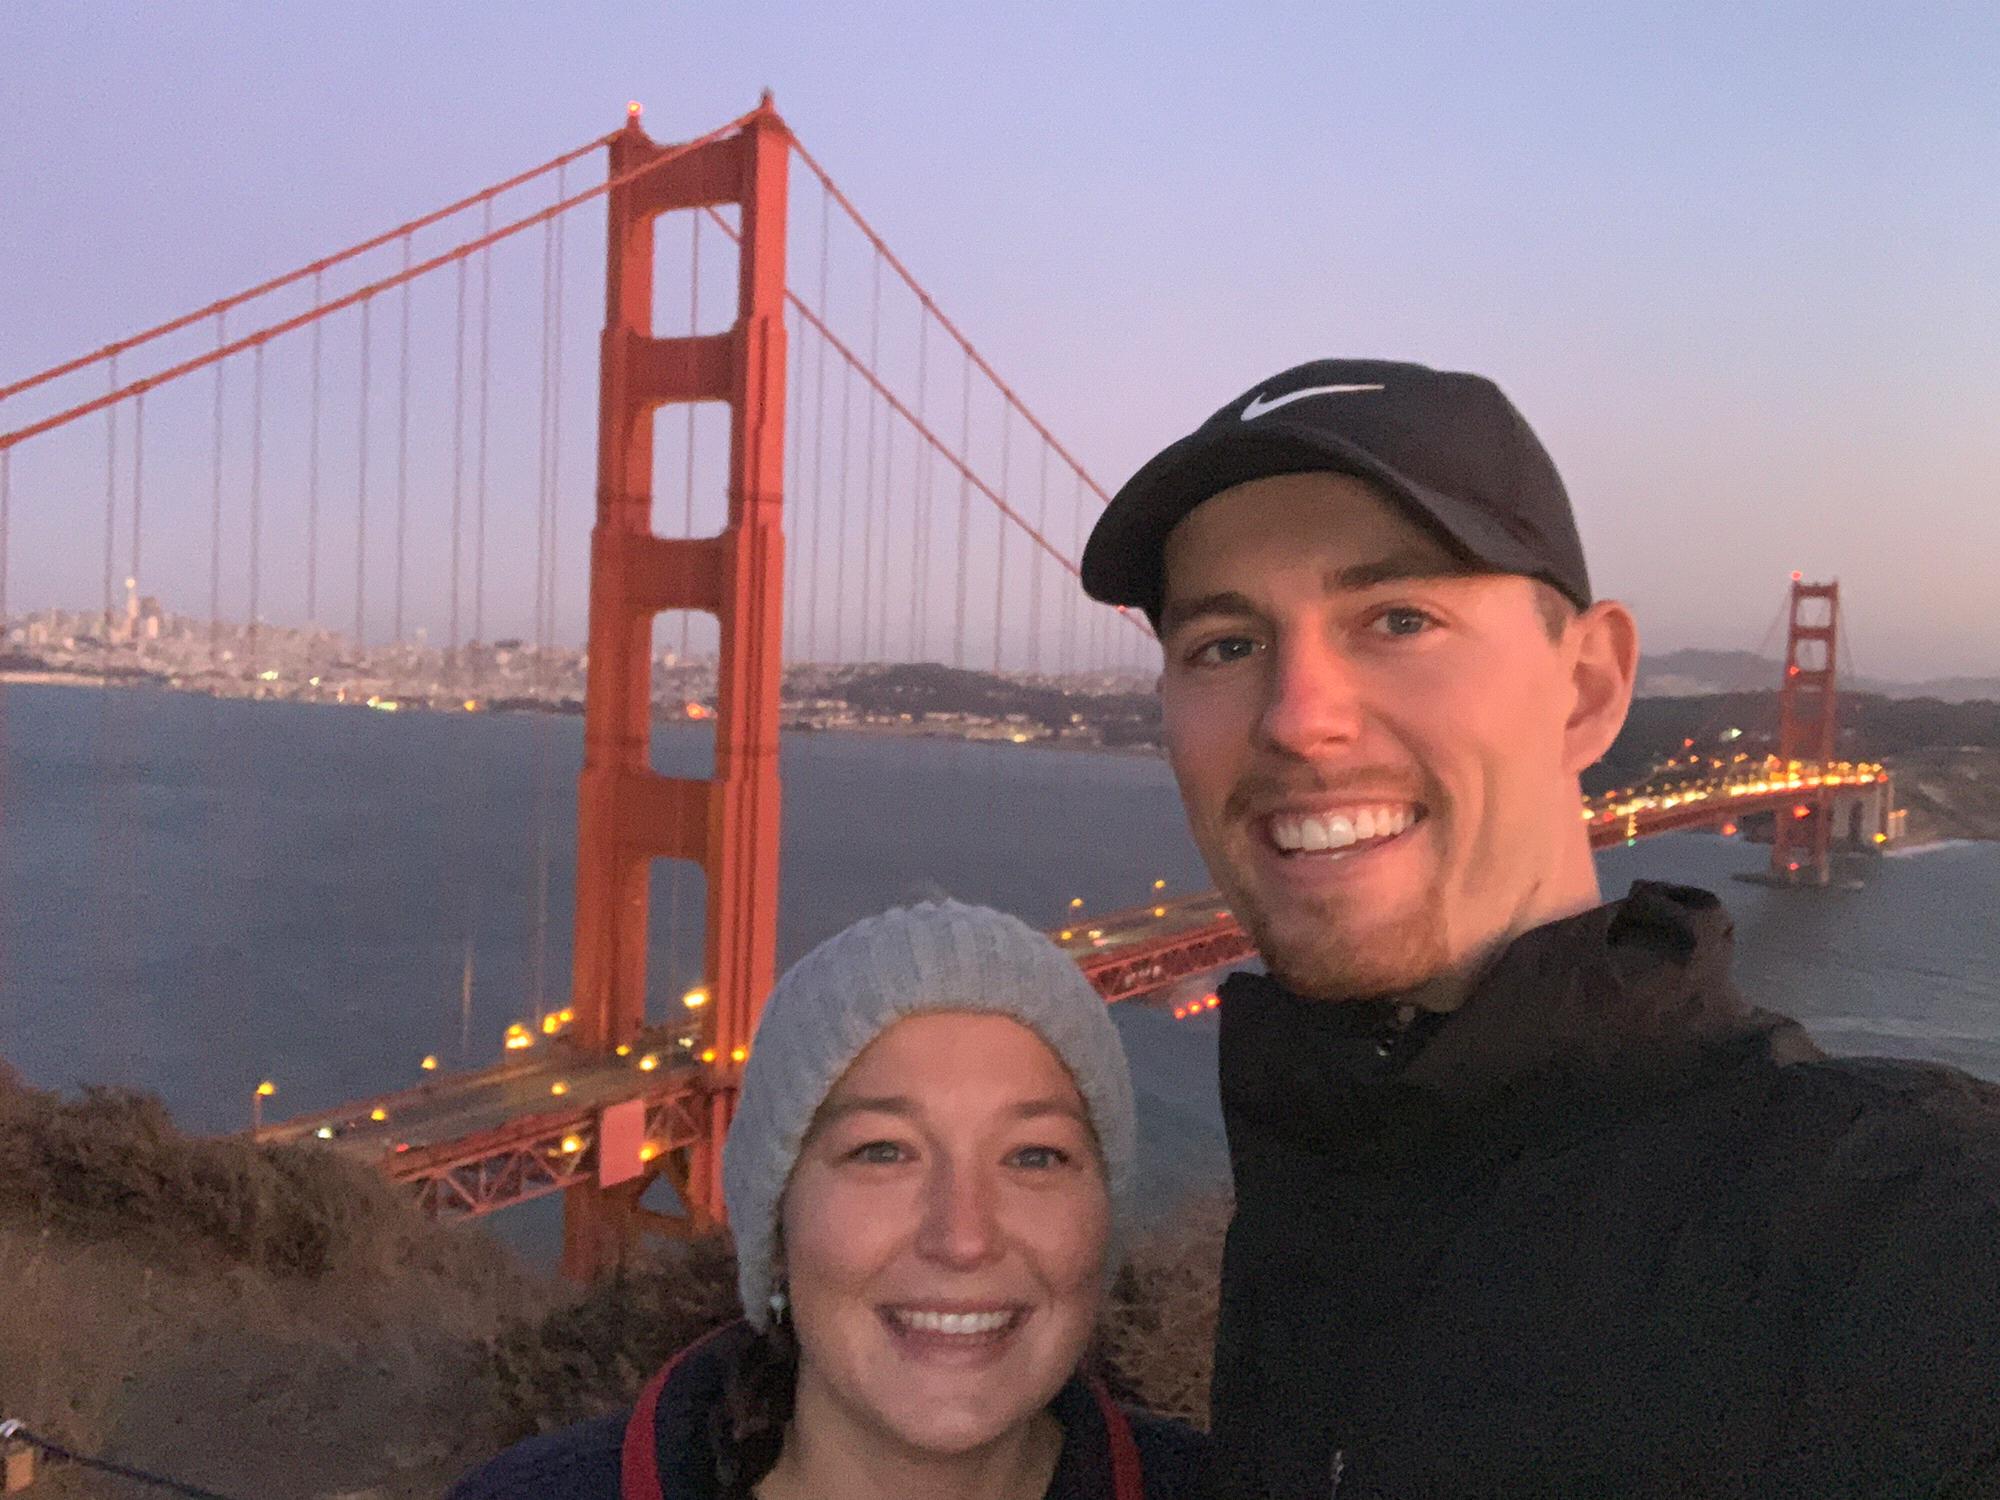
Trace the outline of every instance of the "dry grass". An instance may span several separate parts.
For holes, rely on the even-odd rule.
[[[1136,1245],[1115,1285],[1100,1333],[1100,1353],[1110,1385],[1146,1410],[1206,1427],[1223,1242],[1232,1209],[1228,1197],[1192,1197]]]
[[[91,1451],[103,1443],[114,1425],[117,1400],[122,1384],[157,1349],[164,1322],[153,1302],[157,1291],[152,1277],[131,1275],[121,1258],[66,1245],[40,1234],[0,1230],[0,1284],[8,1289],[0,1305],[0,1413],[18,1417],[49,1438]],[[76,1295],[80,1283],[90,1285],[90,1295]]]
[[[436,1258],[443,1244],[435,1228],[412,1211],[403,1197],[371,1168],[306,1145],[261,1147],[240,1139],[194,1139],[181,1134],[157,1097],[123,1090],[91,1088],[72,1100],[0,1080],[0,1222],[26,1222],[83,1243],[123,1243],[159,1262],[186,1265],[205,1255],[266,1274],[315,1278],[335,1272],[379,1273]]]
[[[739,1316],[733,1251],[725,1235],[687,1242],[651,1245],[636,1268],[604,1280],[575,1301],[554,1310],[538,1322],[518,1324],[492,1345],[487,1381],[503,1427],[512,1436],[550,1430],[628,1406],[647,1377],[679,1349]]]
[[[0,1411],[59,1441],[230,1494],[280,1500],[386,1485],[385,1494],[437,1494],[451,1473],[497,1444],[476,1377],[487,1344],[515,1319],[538,1316],[556,1299],[553,1289],[524,1275],[491,1239],[434,1225],[374,1173],[324,1153],[182,1137],[156,1100],[102,1090],[65,1100],[0,1082],[0,1369]],[[37,1482],[52,1496],[124,1495],[79,1472]]]

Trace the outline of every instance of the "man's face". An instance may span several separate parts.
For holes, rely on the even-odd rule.
[[[1527,578],[1468,571],[1442,544],[1357,478],[1326,473],[1263,478],[1217,494],[1181,520],[1166,543],[1161,686],[1166,744],[1199,849],[1276,976],[1299,993],[1339,999],[1400,992],[1476,963],[1496,945],[1539,921],[1556,885],[1576,883],[1580,817],[1575,773],[1603,748],[1575,731],[1579,705],[1575,644],[1552,641]]]

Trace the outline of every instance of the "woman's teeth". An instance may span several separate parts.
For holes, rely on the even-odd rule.
[[[1358,807],[1342,812],[1317,815],[1276,815],[1268,822],[1273,843],[1283,852],[1314,852],[1343,849],[1361,842],[1385,839],[1401,833],[1418,820],[1418,810],[1411,804],[1387,804]]]
[[[1014,1321],[1016,1314],[1013,1310],[971,1313],[896,1309],[891,1314],[899,1324],[910,1331],[951,1336],[972,1336],[999,1332]]]

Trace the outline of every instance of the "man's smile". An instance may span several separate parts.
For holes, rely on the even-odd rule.
[[[1357,852],[1393,839],[1419,822],[1425,814],[1421,805],[1413,802],[1368,802],[1270,813],[1256,820],[1263,835],[1276,850],[1287,855],[1306,855],[1353,850]]]

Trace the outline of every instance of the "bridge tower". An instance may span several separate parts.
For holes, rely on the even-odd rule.
[[[1830,764],[1835,758],[1838,583],[1807,583],[1796,573],[1792,574],[1786,659],[1781,689],[1778,756],[1784,763]],[[1803,794],[1796,807],[1806,809],[1803,817],[1793,809],[1780,809],[1775,821],[1770,874],[1781,882],[1825,885],[1829,881],[1833,794],[1825,788]]]
[[[740,132],[678,154],[644,134],[636,104],[610,149],[607,252],[606,313],[601,349],[596,521],[591,542],[584,764],[580,779],[571,1038],[598,1053],[632,1042],[646,1022],[649,875],[655,858],[686,859],[706,874],[705,976],[708,989],[701,1144],[656,1160],[638,1176],[610,1171],[566,1193],[563,1267],[583,1280],[623,1258],[649,1214],[638,1202],[655,1171],[665,1171],[685,1206],[684,1229],[721,1217],[721,1149],[758,1011],[774,977],[779,831],[778,742],[783,562],[782,504],[786,360],[785,257],[789,133],[767,96]],[[651,647],[655,615],[680,608],[713,612],[721,630],[712,779],[668,778],[651,770]],[[663,212],[740,205],[739,296],[734,326],[717,334],[662,337],[653,334],[654,221]],[[726,525],[716,536],[666,539],[653,533],[653,431],[659,407],[701,401],[728,402],[731,414]]]

